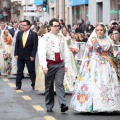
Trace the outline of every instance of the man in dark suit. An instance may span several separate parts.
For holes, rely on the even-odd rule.
[[[14,37],[15,32],[18,30],[18,23],[16,22],[13,23],[13,28],[11,29],[9,29],[9,31],[12,37]]]
[[[20,26],[22,30],[18,32],[16,39],[15,52],[14,56],[15,55],[16,56],[18,68],[17,72],[16,83],[16,88],[14,89],[18,90],[21,89],[22,82],[21,81],[23,76],[23,72],[25,64],[27,65],[27,67],[31,80],[32,84],[31,85],[34,90],[35,84],[36,75],[35,70],[35,58],[37,50],[38,42],[38,37],[37,33],[36,33],[31,30],[30,29],[30,21],[26,20],[24,20],[23,22],[22,20],[21,26]]]

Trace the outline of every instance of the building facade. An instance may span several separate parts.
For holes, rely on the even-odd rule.
[[[10,0],[0,0],[0,20],[3,21],[10,21],[11,17],[11,12],[10,9],[11,11]]]
[[[110,0],[110,17],[111,21],[113,19],[120,19],[120,0]]]
[[[20,20],[23,19],[23,10],[22,1],[20,0],[11,0],[11,20],[14,21]]]
[[[31,13],[32,10],[27,10],[27,6],[32,6],[34,4],[34,0],[28,0],[30,1],[26,0],[11,0],[11,20],[14,21],[18,20],[29,19],[31,21],[32,21],[32,17],[34,17],[30,14],[28,13]]]
[[[88,18],[88,0],[81,0],[83,1],[79,0],[49,0],[49,7],[50,15],[50,19],[54,17],[59,19],[63,19],[66,25],[69,24],[76,24],[79,20],[81,18],[85,20],[89,19]]]
[[[106,24],[109,24],[112,19],[120,19],[120,0],[89,0],[89,7],[88,18],[92,24],[93,24],[97,22],[102,22]]]
[[[34,20],[36,20],[43,23],[46,21],[49,22],[50,18],[49,8],[49,4],[50,0],[34,0],[34,6],[35,4],[37,8],[36,13],[36,19]]]
[[[48,21],[52,18],[54,18],[63,19],[66,25],[68,24],[72,25],[77,23],[79,20],[80,19],[88,20],[93,24],[97,22],[104,22],[105,24],[109,24],[112,19],[120,19],[120,0],[0,0],[0,20],[4,21],[8,21],[13,20],[11,21],[19,20],[28,19],[31,21],[37,21],[35,20],[42,22]],[[38,9],[40,9],[44,7],[44,2],[48,3],[47,4],[47,11],[41,11]],[[36,1],[37,2],[39,3],[36,5],[34,5]]]
[[[49,0],[49,9],[50,19],[54,18],[63,19],[63,20],[65,23],[66,24],[70,23],[69,22],[69,1],[67,0]]]
[[[88,0],[69,0],[69,6],[71,10],[71,13],[70,11],[69,16],[73,16],[69,19],[70,23],[74,24],[79,23],[77,22],[81,19],[88,20]]]

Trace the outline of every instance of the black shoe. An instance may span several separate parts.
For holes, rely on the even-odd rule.
[[[61,112],[65,112],[69,109],[68,106],[67,106],[63,104],[61,106]]]
[[[15,90],[21,90],[21,87],[16,87]]]
[[[32,86],[33,91],[35,88],[35,86]]]
[[[33,91],[35,88],[35,84],[31,84]]]
[[[52,108],[48,108],[50,109],[47,109],[47,112],[52,112]]]

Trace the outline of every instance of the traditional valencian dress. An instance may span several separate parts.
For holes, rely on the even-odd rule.
[[[65,74],[64,83],[64,87],[66,91],[73,91],[76,77],[77,77],[78,70],[77,69],[77,61],[76,61],[74,56],[72,52],[72,50],[71,52],[69,48],[74,47],[72,44],[71,39],[72,38],[68,35],[64,36],[62,33],[62,35],[64,39],[65,40],[66,40],[68,47],[69,59],[68,66],[68,70]]]
[[[105,38],[106,42],[106,44],[99,44],[98,41],[101,40],[97,38],[97,36],[90,38],[87,43],[86,46],[84,56],[81,65],[77,79],[75,83],[74,92],[73,92],[71,101],[70,106],[75,110],[81,112],[105,112],[120,111],[120,89],[116,72],[114,67],[115,67],[113,62],[111,58],[109,57],[109,53],[111,53],[113,52],[111,44],[109,40],[107,39],[108,37]],[[86,71],[85,63],[88,62],[88,68]],[[96,46],[98,44],[100,49]]]
[[[35,89],[36,90],[40,91],[42,93],[46,92],[45,91],[45,77],[42,67],[39,63],[38,56],[38,51],[36,54],[36,60],[35,58],[36,62],[35,60],[36,64],[36,76]],[[39,35],[38,37],[39,43],[41,38]]]
[[[11,67],[12,53],[12,44],[11,46],[12,42],[12,38],[9,34],[8,36],[4,36],[4,52],[3,57],[4,55],[4,60],[5,70],[4,71],[5,73],[10,75],[11,73]]]
[[[2,72],[3,74],[4,70],[4,60],[3,56],[4,50],[4,44],[2,40],[1,35],[0,36],[0,76]]]
[[[114,61],[116,65],[116,69],[117,67],[116,71],[118,76],[119,82],[120,84],[120,44],[115,44],[113,45],[114,51],[116,54],[115,56],[112,56]]]

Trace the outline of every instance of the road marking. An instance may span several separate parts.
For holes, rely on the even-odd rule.
[[[28,100],[33,100],[28,96],[22,96],[23,99]]]
[[[14,90],[18,93],[24,92],[21,90]]]
[[[33,108],[37,111],[46,111],[39,105],[34,105]]]
[[[5,78],[3,78],[3,81],[9,81],[9,79]]]
[[[14,88],[15,86],[16,88],[15,84],[11,83],[8,83],[9,86]]]
[[[47,120],[56,120],[54,117],[50,116],[44,116],[44,119]]]

